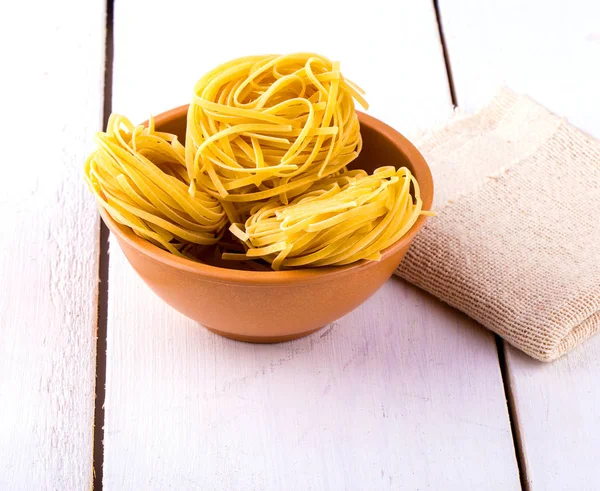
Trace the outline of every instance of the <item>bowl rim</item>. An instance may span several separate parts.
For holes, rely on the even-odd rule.
[[[202,263],[174,255],[136,235],[133,231],[115,221],[103,207],[98,204],[100,215],[109,229],[118,239],[149,259],[178,271],[184,274],[220,282],[265,285],[328,281],[332,279],[358,272],[379,263],[374,261],[362,260],[348,265],[319,267],[274,271],[252,271],[223,268]],[[360,123],[378,132],[394,145],[405,156],[412,166],[412,171],[419,184],[424,209],[430,209],[433,201],[433,182],[431,172],[424,158],[414,145],[400,133],[381,121],[360,111],[357,111]],[[421,215],[405,235],[382,252],[381,263],[409,245],[426,220],[427,216]],[[186,115],[189,105],[182,105],[155,116],[154,120],[157,127]],[[147,125],[148,120],[142,124]]]

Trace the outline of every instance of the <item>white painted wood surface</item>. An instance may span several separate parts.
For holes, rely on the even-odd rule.
[[[2,177],[0,181],[0,287],[0,490],[70,490],[89,489],[92,481],[92,464],[98,262],[98,221],[94,203],[82,184],[81,169],[94,133],[101,127],[104,67],[105,6],[103,1],[85,2],[63,0],[52,2],[10,2],[4,5],[0,17],[0,50],[3,66],[0,95],[2,147]]]
[[[441,1],[442,17],[459,106],[471,110],[482,104],[503,83],[529,95],[595,137],[600,139],[600,101],[598,94],[600,79],[600,3],[582,0],[568,1],[528,1],[481,2],[467,1]],[[598,459],[600,455],[600,338],[598,336],[552,364],[537,363],[508,345],[505,350],[512,394],[525,465],[527,482],[531,490],[597,490],[600,486]]]
[[[600,2],[585,0],[504,0],[500,2],[483,2],[476,0],[440,0],[442,20],[459,106],[468,111],[474,111],[492,97],[500,84],[505,83],[515,90],[527,94],[556,113],[567,117],[572,124],[600,137],[600,112],[598,102],[598,88],[600,77]]]
[[[515,417],[523,451],[527,481],[531,490],[567,490],[596,491],[600,486],[600,474],[598,470],[598,459],[600,455],[600,387],[600,336],[596,336],[566,356],[550,364],[539,363],[507,345],[505,349],[507,359],[511,391],[514,399]]]
[[[495,344],[492,335],[441,303],[393,278],[370,301],[327,329],[295,342],[268,346],[242,344],[216,336],[164,305],[136,276],[113,241],[110,262],[104,482],[105,489],[301,490],[458,489],[519,489],[519,480]],[[248,53],[315,50],[341,60],[344,73],[368,90],[373,113],[405,132],[444,120],[452,112],[433,8],[429,2],[414,1],[392,2],[374,0],[349,9],[333,2],[309,1],[294,9],[274,0],[249,7],[246,2],[208,2],[195,6],[188,2],[163,3],[136,1],[116,1],[113,109],[136,120],[186,102],[197,76],[220,61]],[[308,36],[306,27],[318,32],[314,13],[323,13],[323,32]]]

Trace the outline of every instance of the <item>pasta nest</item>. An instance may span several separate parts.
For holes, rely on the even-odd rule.
[[[247,249],[246,253],[224,253],[222,258],[233,260],[265,259],[275,269],[309,266],[328,266],[349,264],[362,259],[379,260],[381,251],[399,240],[413,225],[421,213],[422,205],[418,183],[409,170],[404,167],[397,170],[392,166],[378,168],[371,176],[362,170],[348,171],[338,177],[319,180],[307,192],[296,198],[288,205],[282,205],[276,199],[254,206],[245,224],[232,224],[230,231],[243,242]]]
[[[362,96],[362,90],[342,76],[338,64],[311,52],[287,55],[252,56],[233,60],[210,71],[197,82],[187,116],[186,162],[192,190],[201,188],[224,203],[225,208],[232,223],[239,220],[240,203],[254,202],[276,197],[284,204],[305,191],[317,180],[340,171],[359,155],[362,144],[359,123],[353,99],[368,107]]]
[[[141,125],[135,127],[125,116],[112,114],[107,125],[107,131],[98,133],[95,139],[98,148],[88,157],[84,167],[84,176],[88,186],[96,196],[98,202],[117,222],[129,227],[139,236],[177,255],[183,255],[184,249],[191,244],[207,246],[217,243],[221,238],[227,224],[227,217],[219,201],[201,189],[190,192],[189,187],[190,183],[185,164],[185,149],[175,135],[156,131],[152,117],[147,128]]]

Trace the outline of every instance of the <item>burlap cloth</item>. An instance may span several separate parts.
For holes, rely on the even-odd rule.
[[[475,115],[458,118],[444,128],[414,140],[431,167],[436,188],[434,206],[437,216],[430,218],[415,240],[396,274],[462,311],[532,357],[545,361],[555,360],[600,329],[600,143],[526,97],[503,88],[489,104]]]

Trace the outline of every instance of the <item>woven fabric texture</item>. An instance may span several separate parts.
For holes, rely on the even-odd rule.
[[[530,99],[505,88],[484,108],[474,115],[460,118],[414,142],[430,165],[436,186],[434,206],[437,216],[429,219],[414,241],[396,274],[462,311],[534,358],[545,361],[558,358],[600,329],[600,142],[581,132]]]

